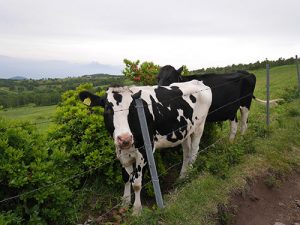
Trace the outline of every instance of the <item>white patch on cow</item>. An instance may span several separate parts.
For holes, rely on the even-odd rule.
[[[174,139],[176,138],[175,132],[172,132],[172,134],[171,138]]]
[[[122,201],[122,205],[125,206],[129,206],[131,203],[131,187],[130,178],[129,180],[125,182],[124,192],[123,194]],[[133,170],[133,169],[132,165],[128,166],[123,168],[126,170],[126,171],[128,175],[132,174]]]
[[[128,123],[124,122],[124,118],[128,118],[129,111],[128,109],[132,101],[132,99],[131,95],[127,93],[131,93],[131,92],[128,87],[120,87],[116,88],[109,88],[107,91],[107,101],[113,104],[114,117],[113,115],[113,122],[115,129],[113,135],[114,140],[116,145],[117,145],[117,137],[123,134],[131,134],[131,131]],[[121,94],[122,95],[122,101],[118,103],[117,102],[114,98],[114,93],[112,92],[117,92]],[[125,93],[127,94],[123,94],[121,93]]]
[[[182,109],[178,109],[177,112],[178,110],[178,115],[177,120],[180,121],[180,118],[181,116],[185,118],[186,119],[184,116],[184,113]]]
[[[247,129],[247,122],[249,113],[249,109],[246,107],[240,107],[241,117],[241,134],[243,135]]]
[[[133,162],[135,162],[138,152],[138,150],[137,149],[133,147],[129,149],[119,149],[117,146],[116,148],[116,155],[118,159],[124,167],[128,167],[128,166],[132,165]]]

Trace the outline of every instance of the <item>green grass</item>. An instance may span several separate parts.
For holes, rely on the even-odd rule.
[[[56,105],[52,105],[54,106],[41,106],[37,107],[33,106],[28,106],[24,107],[14,108],[5,109],[0,111],[0,116],[2,116],[6,118],[14,120],[27,121],[34,124],[36,123],[37,129],[41,131],[42,132],[46,132],[48,127],[52,124],[52,118],[54,115],[56,107]]]
[[[220,205],[228,205],[231,193],[241,192],[247,184],[247,181],[253,177],[271,173],[273,177],[284,176],[294,169],[300,167],[300,100],[297,96],[297,84],[296,67],[293,65],[272,68],[270,72],[271,78],[271,98],[284,98],[286,101],[275,107],[271,107],[271,125],[269,129],[265,126],[265,107],[259,103],[253,102],[249,117],[249,125],[247,133],[243,138],[238,134],[235,142],[232,146],[226,140],[212,148],[206,153],[201,153],[198,158],[190,175],[192,177],[186,181],[184,185],[177,185],[171,194],[164,196],[166,208],[162,210],[156,209],[157,210],[144,209],[142,215],[138,218],[129,217],[125,223],[128,224],[197,224],[215,224],[218,219],[218,209]],[[266,99],[265,92],[266,70],[258,70],[253,72],[257,78],[257,83],[255,91],[255,96],[262,99]],[[229,131],[228,123],[224,123],[221,129],[218,131],[220,136],[228,135]],[[231,166],[224,165],[223,161],[230,161]],[[201,168],[200,173],[198,168]]]
[[[300,99],[296,100],[283,106],[286,110],[275,123],[271,132],[267,138],[263,137],[256,137],[252,144],[255,149],[255,154],[247,154],[243,156],[239,164],[230,168],[223,179],[210,173],[206,172],[199,175],[189,183],[181,187],[176,188],[174,192],[168,196],[164,196],[166,208],[163,210],[157,210],[153,211],[145,210],[140,218],[130,218],[128,224],[158,224],[158,220],[162,224],[203,224],[207,225],[212,224],[216,224],[218,208],[219,205],[227,205],[232,193],[241,192],[250,178],[268,173],[272,173],[277,177],[281,177],[293,170],[300,167],[300,140],[299,136],[300,130]]]
[[[286,90],[290,90],[292,88],[297,85],[297,76],[296,65],[287,65],[283,66],[271,68],[270,69],[270,95],[271,99],[284,97],[286,93]],[[266,71],[265,69],[261,69],[259,70],[249,71],[256,75],[257,79],[255,91],[254,93],[256,97],[262,98],[266,99]]]

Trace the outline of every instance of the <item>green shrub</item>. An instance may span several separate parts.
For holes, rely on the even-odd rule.
[[[92,89],[92,85],[88,84],[79,86],[76,90],[72,90],[65,92],[62,96],[62,102],[57,108],[55,119],[57,124],[50,130],[48,139],[50,148],[56,149],[69,155],[69,165],[75,167],[80,171],[85,171],[92,168],[95,168],[94,173],[102,177],[107,183],[116,185],[121,182],[121,174],[120,163],[115,160],[115,148],[112,140],[105,128],[102,114],[104,110],[100,107],[88,108],[79,100],[78,95],[80,91],[85,90]]]
[[[124,75],[135,82],[135,83],[145,85],[153,85],[157,84],[157,75],[160,67],[152,62],[144,62],[140,65],[139,66],[140,60],[137,60],[136,62],[128,60],[129,59],[124,59],[125,67],[126,68],[122,71]]]
[[[57,155],[51,154],[44,144],[45,140],[36,132],[35,128],[27,123],[21,123],[8,121],[0,117],[0,201],[7,199],[7,201],[0,202],[0,220],[8,221],[3,224],[19,224],[22,220],[22,224],[61,224],[72,223],[73,207],[70,211],[72,191],[63,180],[75,172],[72,168],[64,167],[60,166],[67,157],[63,154]],[[17,196],[16,198],[8,199],[12,196]]]

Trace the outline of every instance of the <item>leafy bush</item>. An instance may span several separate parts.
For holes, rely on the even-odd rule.
[[[13,122],[0,118],[0,200],[8,199],[0,204],[0,222],[5,221],[4,224],[46,224],[50,223],[55,224],[69,223],[73,222],[71,216],[74,212],[71,203],[72,192],[65,182],[60,182],[74,172],[73,169],[60,166],[67,157],[63,154],[50,154],[49,150],[44,146],[44,138],[38,134],[34,128],[27,123],[23,123]],[[18,196],[15,198],[9,199],[11,196]]]
[[[103,109],[99,107],[89,108],[84,105],[78,98],[79,91],[92,89],[92,84],[84,84],[86,85],[81,85],[75,90],[66,91],[62,96],[62,103],[58,106],[55,118],[56,118],[57,125],[50,130],[48,140],[50,144],[50,147],[56,149],[69,155],[69,165],[77,168],[78,170],[83,171],[93,168],[95,168],[96,173],[102,177],[108,184],[113,184],[115,185],[121,182],[121,174],[120,163],[115,160],[115,148],[113,142],[105,128],[102,113],[103,115]],[[101,95],[105,93],[97,93]]]

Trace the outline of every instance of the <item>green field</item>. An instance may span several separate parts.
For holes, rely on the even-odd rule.
[[[232,194],[243,191],[249,180],[256,176],[261,176],[267,173],[271,173],[272,179],[278,176],[284,177],[288,173],[293,170],[300,167],[300,138],[299,134],[300,120],[300,103],[299,94],[297,94],[298,83],[295,65],[288,65],[271,68],[270,73],[270,91],[271,99],[278,98],[282,98],[286,100],[275,107],[271,107],[271,124],[269,130],[266,126],[266,121],[265,106],[253,101],[249,116],[249,121],[247,133],[243,137],[238,133],[234,145],[229,144],[227,139],[218,143],[203,153],[200,153],[189,178],[184,185],[176,185],[172,193],[164,196],[166,206],[164,210],[144,210],[141,217],[137,218],[129,217],[124,224],[163,224],[167,225],[180,224],[201,224],[205,225],[224,224],[230,224],[230,215],[222,215],[218,214],[218,208],[221,204],[226,207]],[[259,98],[266,99],[266,69],[259,69],[261,70],[249,71],[255,74],[257,78],[257,82],[254,95]],[[219,130],[218,135],[225,138],[229,133],[229,128],[228,123],[223,123],[222,129]],[[196,167],[203,167],[204,162],[207,168],[202,172],[197,172]],[[232,166],[223,165],[224,158],[232,162]]]
[[[56,105],[52,105],[54,106],[42,106],[38,107],[34,106],[28,106],[24,107],[14,108],[5,109],[0,111],[0,116],[2,116],[13,120],[28,121],[33,124],[36,124],[38,130],[42,132],[46,132],[50,124],[52,124],[54,113],[55,113]]]
[[[162,210],[145,209],[139,218],[134,218],[128,215],[122,215],[125,224],[216,224],[218,205],[222,204],[226,205],[231,193],[242,190],[246,184],[246,180],[267,171],[272,171],[278,174],[283,174],[300,166],[300,140],[299,136],[300,118],[300,98],[296,96],[297,82],[296,69],[295,65],[288,65],[271,68],[270,74],[271,78],[271,99],[282,98],[286,100],[277,106],[271,108],[271,125],[269,131],[265,126],[265,106],[253,101],[249,117],[249,125],[247,133],[243,138],[238,132],[234,145],[229,144],[227,138],[229,131],[228,123],[224,123],[217,131],[216,137],[226,137],[222,142],[218,143],[199,155],[194,168],[186,181],[173,184],[172,194],[164,194],[166,208]],[[39,107],[31,106],[4,109],[0,110],[0,115],[9,119],[25,121],[35,124],[40,132],[46,134],[49,126],[52,122],[56,109],[56,105]],[[102,195],[98,193],[101,185],[94,182],[90,187],[82,188],[80,192],[88,198],[94,193],[96,197],[92,201],[101,202],[101,212],[110,210],[114,202],[101,200]],[[251,71],[258,77],[254,95],[261,99],[266,99],[266,69]],[[97,205],[92,206],[84,204],[83,212],[78,212],[79,217],[89,215],[93,212],[100,211]],[[121,190],[110,190],[109,194],[104,196],[120,196]],[[229,166],[224,161],[230,161]],[[115,218],[108,218],[109,222]],[[95,213],[97,217],[101,216]],[[79,218],[78,222],[83,220]]]
[[[285,66],[275,67],[270,69],[270,95],[271,99],[274,98],[279,98],[284,97],[287,89],[290,89],[297,85],[297,76],[296,65],[287,65]],[[266,71],[265,69],[261,69],[259,70],[249,71],[255,74],[257,78],[257,81],[255,91],[255,95],[260,98],[266,98]]]

